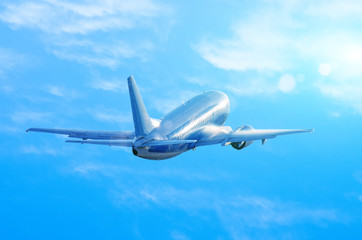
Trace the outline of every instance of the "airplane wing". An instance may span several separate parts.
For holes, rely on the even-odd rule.
[[[90,144],[104,145],[113,146],[131,147],[132,147],[132,140],[68,140],[65,142],[69,143],[73,143]]]
[[[228,137],[225,142],[236,142],[247,141],[260,140],[274,138],[280,135],[294,134],[298,133],[311,132],[315,131],[312,129],[251,129],[249,130],[243,130],[235,132],[234,132],[230,135]]]
[[[72,138],[90,139],[97,140],[119,140],[123,139],[128,140],[133,139],[135,135],[134,132],[130,131],[105,131],[85,130],[63,129],[59,129],[39,128],[31,128],[25,131],[28,132],[28,131],[39,132],[56,134],[60,134],[67,135]]]
[[[67,135],[72,138],[79,138],[83,140],[67,140],[66,142],[70,143],[91,144],[114,146],[132,147],[133,139],[135,137],[135,133],[130,131],[104,131],[84,130],[62,129],[36,128],[31,128],[25,131],[27,132],[31,131],[33,132],[37,132],[57,134]],[[197,140],[154,140],[142,144],[142,147],[162,146],[169,145],[186,144],[195,143]]]
[[[220,143],[224,146],[233,143],[251,141],[258,140],[262,140],[263,145],[267,139],[275,138],[276,137],[282,135],[295,134],[299,133],[312,132],[315,130],[313,129],[255,129],[248,125],[245,125],[241,127],[234,130],[227,134],[223,133],[224,134],[214,134],[214,136],[208,139],[207,138],[197,142],[196,145],[198,146],[216,144]]]
[[[105,140],[68,140],[65,142],[71,143],[92,144],[115,146],[132,147],[133,140],[110,140],[109,141]],[[173,145],[186,144],[194,143],[197,141],[195,140],[154,140],[147,142],[143,143],[140,147],[144,147],[163,146]]]

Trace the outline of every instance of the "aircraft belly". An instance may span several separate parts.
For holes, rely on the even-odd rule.
[[[162,149],[157,147],[157,149],[153,147],[151,148],[154,148],[153,151],[149,151],[151,150],[146,148],[141,148],[133,149],[133,151],[134,155],[145,159],[156,160],[162,160],[171,158],[176,156],[188,150],[189,149],[185,149],[183,150],[179,149],[176,151],[170,151],[166,149]],[[157,151],[154,150],[159,150]]]
[[[191,144],[181,144],[179,145],[174,145],[156,146],[150,147],[148,151],[151,152],[167,153],[172,152],[182,152],[187,150],[190,149],[189,146]]]

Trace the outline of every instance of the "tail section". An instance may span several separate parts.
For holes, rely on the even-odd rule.
[[[147,112],[146,108],[144,104],[133,76],[131,76],[126,80],[128,80],[128,84],[133,117],[136,138],[137,137],[143,136],[147,134],[154,128],[150,118]]]

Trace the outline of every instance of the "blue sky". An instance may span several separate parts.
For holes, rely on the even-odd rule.
[[[335,1],[272,1],[201,1],[192,4],[180,1],[164,1],[142,0],[130,1],[108,0],[104,1],[6,0],[0,3],[0,155],[0,236],[4,239],[207,239],[360,239],[362,231],[362,156],[360,137],[362,130],[362,3],[357,0]],[[149,161],[134,157],[128,149],[66,144],[64,137],[24,132],[30,127],[68,128],[110,130],[132,130],[133,126],[126,79],[130,74],[135,77],[150,115],[159,118],[185,100],[206,90],[216,89],[227,93],[231,102],[231,111],[226,124],[234,128],[247,123],[257,128],[316,128],[315,133],[281,137],[268,141],[262,147],[259,141],[241,151],[219,146],[204,147],[165,161]]]

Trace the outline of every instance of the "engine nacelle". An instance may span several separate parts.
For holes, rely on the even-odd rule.
[[[231,142],[231,146],[236,149],[239,150],[240,150],[248,146],[254,142],[255,141],[242,141],[240,142]],[[236,133],[240,131],[247,130],[252,130],[253,128],[252,126],[248,125],[244,125],[234,130],[233,133]]]
[[[231,146],[234,148],[238,150],[240,150],[248,146],[254,142],[255,141],[243,141],[241,142],[233,142],[232,141]]]

